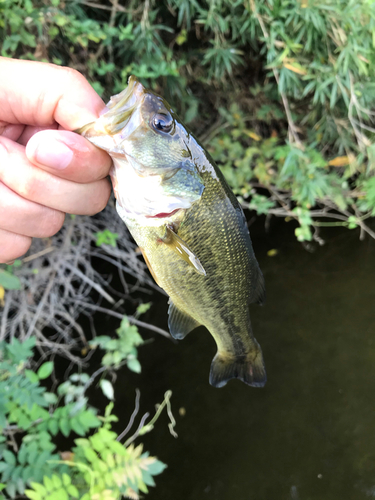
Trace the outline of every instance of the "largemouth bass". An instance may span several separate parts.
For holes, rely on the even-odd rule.
[[[264,299],[264,279],[255,256],[243,211],[219,169],[204,148],[180,121],[174,111],[163,98],[146,89],[134,77],[130,77],[128,87],[121,93],[111,98],[106,111],[100,118],[78,130],[84,137],[110,154],[113,160],[111,175],[118,212],[140,248],[151,273],[158,285],[170,296],[168,325],[171,335],[179,340],[200,325],[204,325],[216,340],[217,352],[212,362],[209,380],[214,387],[223,387],[231,378],[237,378],[249,385],[259,387],[265,384],[266,376],[261,349],[253,335],[248,307],[250,303],[262,303]]]

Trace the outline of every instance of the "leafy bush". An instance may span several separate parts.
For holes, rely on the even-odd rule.
[[[139,493],[147,493],[147,486],[154,486],[153,476],[160,473],[166,467],[160,461],[142,452],[142,444],[135,447],[131,444],[135,437],[152,429],[155,417],[146,425],[142,424],[135,435],[122,445],[118,435],[111,430],[111,424],[119,419],[111,414],[113,403],[107,406],[102,418],[88,402],[86,392],[96,376],[105,370],[99,370],[90,377],[87,373],[75,373],[57,387],[56,394],[47,390],[44,381],[50,377],[54,369],[53,361],[44,362],[36,372],[30,369],[36,338],[31,337],[22,343],[15,339],[12,343],[0,342],[0,482],[8,499],[24,495],[33,500],[78,498],[82,500],[117,499],[127,496],[138,499]],[[142,341],[135,327],[126,327],[126,321],[120,329],[122,335],[118,349],[125,343],[128,347],[127,356],[133,355],[132,361],[136,360],[134,346]],[[74,445],[71,451],[57,452],[54,440],[60,434],[66,438],[77,435],[82,437],[74,439]],[[113,400],[113,387],[104,377],[100,384],[105,395]],[[169,394],[162,406],[169,403]],[[130,333],[130,338],[126,339],[126,332]],[[112,349],[111,353],[118,352]],[[0,498],[5,498],[1,493]]]
[[[295,218],[302,226],[295,232],[300,240],[318,239],[316,229],[323,224],[321,217],[330,217],[328,224],[340,224],[352,228],[360,226],[362,232],[375,236],[364,221],[375,214],[375,201],[373,119],[375,99],[373,33],[375,22],[375,4],[366,0],[251,0],[244,2],[237,0],[170,0],[165,3],[129,0],[124,6],[118,2],[85,5],[77,2],[54,2],[6,0],[0,3],[0,35],[4,40],[1,55],[45,60],[74,67],[86,75],[99,93],[107,95],[118,92],[125,86],[129,75],[134,74],[177,106],[184,120],[199,132],[214,124],[203,136],[237,193],[247,200],[245,206],[267,213]]]

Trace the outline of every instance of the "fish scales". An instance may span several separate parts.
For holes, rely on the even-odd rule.
[[[248,309],[249,296],[246,281],[251,279],[252,271],[249,265],[247,240],[242,232],[233,229],[237,224],[238,214],[225,195],[219,198],[216,192],[218,187],[217,182],[212,180],[211,176],[206,174],[205,189],[201,201],[193,205],[180,228],[178,234],[199,258],[202,265],[206,271],[206,276],[200,275],[166,246],[162,241],[165,231],[163,227],[145,229],[137,224],[136,220],[127,219],[127,224],[134,238],[146,254],[158,283],[168,294],[177,307],[191,316],[211,331],[218,345],[223,345],[228,350],[236,352],[236,334],[246,331],[249,324]],[[175,279],[177,274],[183,275],[183,281]],[[245,338],[240,344],[247,343]],[[229,333],[230,338],[227,337],[224,333]],[[211,217],[215,212],[215,219]],[[238,277],[234,281],[233,276]]]
[[[170,201],[176,193],[184,198],[183,208],[146,217],[129,208],[127,199],[122,203],[121,183],[130,178],[121,181],[121,176],[133,161],[135,146],[141,147],[139,140],[130,146],[132,157],[118,158],[118,147],[114,159],[115,167],[112,175],[117,199],[117,209],[141,250],[154,278],[170,297],[169,324],[171,334],[176,338],[182,338],[197,326],[204,325],[214,337],[218,350],[211,366],[210,383],[219,388],[232,378],[238,378],[250,385],[263,387],[266,377],[261,349],[252,332],[248,303],[256,302],[261,303],[264,297],[264,280],[253,251],[249,233],[241,207],[226,182],[220,171],[193,135],[177,122],[175,115],[170,113],[179,125],[170,144],[173,148],[181,136],[186,147],[180,156],[181,165],[178,176],[170,170],[178,152],[177,147],[167,159],[169,172],[160,182]],[[141,175],[145,175],[147,161],[152,164],[154,156],[159,159],[161,172],[163,168],[162,142],[153,145],[154,136],[150,137],[148,150],[143,149],[136,159],[145,168]],[[145,205],[153,203],[154,191],[150,190],[149,194],[145,195]],[[92,137],[86,130],[82,133],[100,147],[96,136]],[[158,100],[157,112],[170,109],[161,105]],[[186,202],[190,192],[190,203]],[[187,155],[191,159],[186,162]]]

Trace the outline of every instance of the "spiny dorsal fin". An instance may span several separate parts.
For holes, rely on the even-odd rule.
[[[204,269],[197,256],[193,253],[185,242],[167,225],[166,228],[166,235],[163,241],[165,243],[172,249],[199,274],[206,276],[206,273]]]
[[[168,321],[169,330],[172,337],[179,340],[184,338],[189,332],[193,330],[200,325],[197,321],[187,314],[183,312],[176,307],[170,299],[169,304],[169,308],[168,312],[169,316]]]

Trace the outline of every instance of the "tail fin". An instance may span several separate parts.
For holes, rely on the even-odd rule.
[[[224,386],[231,378],[237,378],[249,385],[255,387],[263,387],[267,379],[262,353],[260,346],[255,342],[254,348],[246,355],[236,356],[230,353],[224,352],[218,352],[212,361],[209,381],[212,386],[220,388]]]

